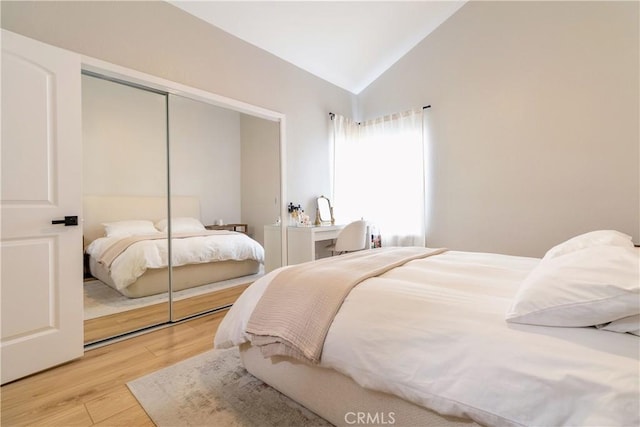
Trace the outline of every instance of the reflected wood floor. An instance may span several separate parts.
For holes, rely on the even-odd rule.
[[[126,386],[127,382],[213,348],[213,338],[220,322],[226,313],[226,310],[85,352],[82,358],[0,387],[1,403],[0,421],[2,426],[153,426],[152,422]]]
[[[84,340],[85,344],[98,341],[106,338],[116,336],[143,328],[150,325],[166,323],[169,315],[169,308],[168,301],[143,307],[125,311],[84,321]],[[209,310],[213,307],[223,307],[233,304],[241,294],[252,282],[247,282],[231,287],[179,300],[173,301],[174,318],[179,319],[195,315]]]

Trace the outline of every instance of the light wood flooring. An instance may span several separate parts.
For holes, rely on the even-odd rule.
[[[95,342],[110,337],[116,336],[143,328],[150,325],[161,324],[167,322],[169,311],[168,301],[143,307],[125,311],[84,321],[84,344]],[[248,282],[239,285],[196,296],[173,302],[174,318],[181,319],[201,313],[216,307],[230,306],[252,282]]]
[[[28,425],[33,426],[153,426],[152,422],[126,386],[127,382],[213,348],[213,338],[220,322],[226,313],[226,310],[88,351],[82,358],[0,387],[1,401],[0,423],[3,427]]]

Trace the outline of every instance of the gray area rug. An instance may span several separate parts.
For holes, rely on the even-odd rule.
[[[332,425],[247,372],[241,364],[237,347],[226,350],[212,350],[128,383],[128,387],[156,425],[161,427],[196,426],[258,426],[262,427],[277,426],[330,426]]]

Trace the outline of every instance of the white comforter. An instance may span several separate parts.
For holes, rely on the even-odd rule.
[[[324,345],[321,366],[332,368],[352,378],[364,387],[391,393],[442,414],[467,417],[486,425],[567,426],[640,426],[639,403],[639,337],[631,335],[586,328],[563,328],[510,324],[505,321],[505,314],[522,280],[538,263],[539,259],[451,251],[444,254],[410,262],[379,277],[366,280],[350,293],[332,324]],[[253,284],[236,302],[219,327],[215,340],[215,347],[223,348],[249,341],[245,328],[252,311],[276,270]]]
[[[219,234],[186,238],[172,239],[172,266],[178,266],[216,261],[237,260],[255,260],[261,263],[264,262],[264,249],[259,243],[242,233],[231,233],[225,232]],[[133,244],[114,260],[110,268],[111,277],[118,290],[123,289],[136,281],[147,269],[168,267],[168,239],[158,239],[141,241]],[[94,240],[85,251],[94,258],[99,259],[105,249],[120,237],[105,237]]]

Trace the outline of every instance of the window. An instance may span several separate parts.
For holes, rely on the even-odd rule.
[[[424,246],[425,200],[423,126],[423,111],[418,109],[359,123],[339,115],[333,116],[334,139],[334,152],[333,177],[335,214],[340,222],[345,223],[362,217],[380,230],[383,246]]]

